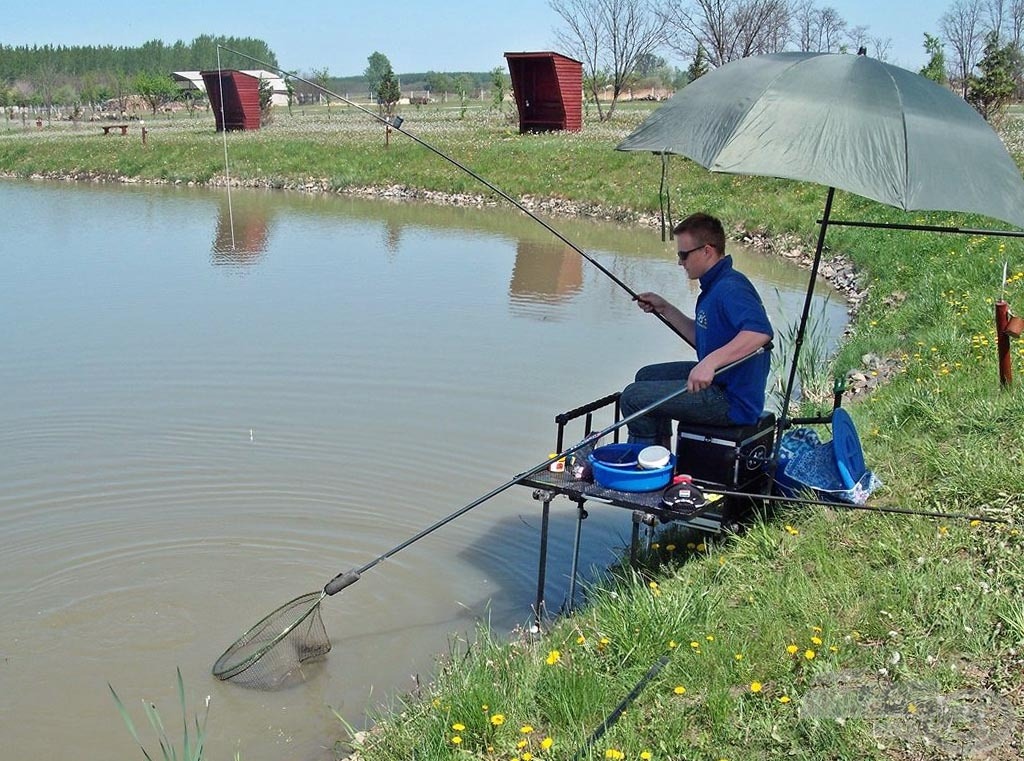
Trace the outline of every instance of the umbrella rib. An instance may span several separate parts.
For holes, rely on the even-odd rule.
[[[903,93],[891,72],[883,68],[883,70],[892,82],[894,91],[899,101],[899,111],[903,136],[903,184],[902,195],[905,207],[910,196],[909,180],[910,176],[909,145],[909,136],[906,111],[904,107],[904,102]]]

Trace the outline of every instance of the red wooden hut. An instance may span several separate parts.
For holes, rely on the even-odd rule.
[[[549,52],[507,52],[503,55],[507,60],[511,77],[513,91],[519,112],[521,132],[557,130],[578,131],[582,129],[582,62],[557,53]]]
[[[261,118],[259,90],[259,78],[236,70],[215,70],[200,72],[206,87],[206,92],[215,115],[217,131],[232,130],[255,130],[260,128]]]

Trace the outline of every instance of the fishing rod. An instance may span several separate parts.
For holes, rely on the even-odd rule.
[[[998,524],[1013,524],[1009,519],[994,518],[990,516],[936,511],[918,510],[889,505],[869,505],[816,499],[805,497],[789,497],[778,495],[766,495],[747,492],[724,490],[708,487],[702,491],[727,497],[743,497],[768,501],[839,508],[872,512],[886,513],[959,520],[977,521]]]
[[[574,243],[554,227],[506,192],[473,170],[446,153],[407,130],[402,128],[403,119],[396,115],[388,119],[357,103],[316,83],[247,54],[218,44],[218,49],[222,48],[229,52],[250,60],[267,69],[313,87],[364,113],[387,127],[397,131],[469,175],[528,216],[581,256],[614,282],[618,286],[628,293],[634,301],[638,300],[638,294],[616,275]],[[655,313],[656,317],[693,348],[696,348],[693,342],[666,318],[661,314]]]
[[[262,687],[276,686],[309,658],[326,654],[331,648],[319,610],[324,599],[338,593],[360,580],[363,574],[488,500],[550,466],[552,459],[548,458],[441,519],[360,567],[338,573],[319,590],[302,595],[277,608],[244,633],[215,662],[211,672],[221,680],[238,679],[244,683]],[[583,450],[592,450],[598,440],[637,419],[652,412],[669,401],[689,391],[684,383],[680,388],[578,442],[555,455],[556,460]],[[717,375],[767,351],[763,345],[745,356],[723,366],[716,371]]]

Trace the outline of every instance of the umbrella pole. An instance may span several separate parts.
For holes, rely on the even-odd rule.
[[[800,319],[794,345],[788,380],[786,385],[780,414],[778,419],[776,439],[769,471],[769,482],[773,484],[779,456],[782,435],[789,426],[789,406],[795,383],[799,358],[812,301],[815,284],[830,218],[835,189],[829,186],[823,216],[819,223],[820,228],[803,309]]]

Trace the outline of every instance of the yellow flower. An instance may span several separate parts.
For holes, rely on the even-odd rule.
[[[435,697],[431,702],[432,706],[436,708],[440,707],[441,703],[440,699]]]
[[[814,635],[811,639],[812,644],[819,646],[822,644],[822,640],[818,637]]]
[[[524,734],[529,734],[533,732],[534,728],[530,725],[523,725],[519,731]]]
[[[451,738],[451,743],[457,745],[461,744],[462,740],[461,736],[456,735]]]
[[[715,639],[713,635],[706,635],[706,637],[705,639],[710,642],[714,641],[714,639]]]
[[[744,655],[741,653],[737,653],[733,656],[736,661],[741,661],[744,659]]]
[[[483,712],[487,712],[489,710],[489,706],[487,704],[483,704],[481,707]]]
[[[674,640],[670,640],[669,644],[668,645],[669,649],[676,649],[678,645]]]
[[[519,741],[518,741],[516,745],[517,749],[521,749],[520,750],[528,745],[528,741],[524,739]]]
[[[786,649],[789,654],[794,654],[798,651],[798,647],[794,644],[790,644]]]
[[[495,714],[490,717],[490,721],[492,725],[496,726],[500,726],[504,724],[505,718],[503,714]]]
[[[606,637],[601,637],[599,644],[601,646],[606,646],[610,643],[610,639]]]
[[[452,729],[457,732],[460,732],[465,730],[465,726],[463,724],[459,723],[455,723],[452,725]]]
[[[530,761],[533,757],[531,753],[529,752],[524,752],[521,756],[522,761]]]
[[[750,685],[750,691],[754,693],[758,693],[762,691],[763,687],[762,683],[758,681],[753,681]]]
[[[549,665],[553,665],[559,661],[561,657],[561,654],[559,650],[553,650],[549,652],[545,662]]]
[[[799,530],[790,525],[785,525],[785,531],[791,535],[795,536],[799,534]]]
[[[691,648],[696,649],[700,647],[700,643],[696,641],[691,641],[690,646]]]
[[[813,660],[816,654],[814,650],[810,649],[806,649],[804,653],[805,659],[809,660]]]
[[[686,693],[686,689],[683,685],[679,685],[674,688],[673,692],[677,695],[682,695]]]
[[[676,544],[669,544],[667,545],[666,546],[666,550],[669,552],[674,552],[676,548]]]
[[[640,753],[640,758],[643,761],[650,761],[652,758],[652,754],[649,750],[645,750]]]
[[[654,589],[658,589],[659,586],[657,582],[652,580],[648,583],[649,588]]]
[[[546,737],[541,741],[540,745],[543,750],[547,750],[551,748],[553,744],[553,739],[550,737]]]
[[[621,761],[624,757],[624,753],[616,749],[612,748],[607,748],[604,755],[606,759],[610,759],[613,761]]]
[[[789,703],[791,699],[786,695],[783,695],[778,698],[779,702],[784,704]]]
[[[576,641],[578,643],[577,644],[581,645],[585,643],[586,641],[585,637],[583,635],[579,635]]]
[[[830,652],[834,653],[838,652],[838,647],[835,645],[831,645],[829,648]]]
[[[916,704],[912,703],[908,703],[907,709],[908,713],[914,714],[917,712],[917,708]]]
[[[970,521],[969,525],[972,527],[977,527],[981,524],[980,520],[975,519]]]
[[[702,552],[706,550],[706,546],[704,543],[700,543],[696,545],[696,551],[701,552]]]

